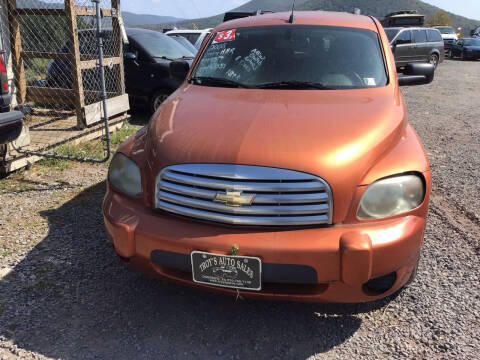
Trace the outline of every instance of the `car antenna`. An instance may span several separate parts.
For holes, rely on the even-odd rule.
[[[295,4],[295,0],[293,0],[292,9],[291,14],[289,18],[288,23],[293,24],[295,20],[294,14]]]

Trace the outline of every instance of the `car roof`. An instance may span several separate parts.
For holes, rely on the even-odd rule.
[[[408,30],[432,30],[437,31],[439,30],[435,28],[417,27],[388,27],[384,29],[387,30],[391,30],[389,29],[398,30],[400,31],[405,29]]]
[[[293,24],[300,25],[318,25],[333,26],[350,27],[368,29],[378,33],[377,26],[372,18],[364,15],[358,15],[342,12],[316,11],[294,11],[295,20]],[[225,22],[217,26],[213,31],[217,32],[234,28],[273,25],[288,25],[288,20],[292,12],[279,12],[277,13],[269,13],[237,19]]]
[[[173,34],[190,33],[196,33],[200,34],[205,32],[209,32],[213,29],[209,28],[207,29],[198,30],[190,29],[185,29],[171,30],[165,33],[168,35],[169,34]]]
[[[139,28],[126,28],[126,31],[127,35],[145,34],[152,33],[159,34],[163,34],[160,32],[156,31],[147,29]]]

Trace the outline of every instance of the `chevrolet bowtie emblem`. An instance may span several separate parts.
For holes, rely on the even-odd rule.
[[[214,201],[217,202],[223,203],[227,206],[234,207],[240,207],[246,205],[251,205],[255,197],[255,194],[244,194],[240,191],[226,190],[226,192],[220,192],[215,195]]]

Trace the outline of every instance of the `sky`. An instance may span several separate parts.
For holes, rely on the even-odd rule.
[[[248,2],[248,0],[124,0],[121,2],[123,10],[141,14],[166,15],[182,18],[196,18],[209,16],[219,14]],[[425,2],[439,7],[451,12],[471,18],[480,20],[480,0],[422,0]]]
[[[468,18],[480,20],[480,0],[422,0],[425,2],[436,6],[456,14],[464,16]]]
[[[142,14],[169,16],[174,16],[180,18],[198,18],[216,15],[237,7],[249,1],[247,0],[123,0],[121,2],[122,10]]]

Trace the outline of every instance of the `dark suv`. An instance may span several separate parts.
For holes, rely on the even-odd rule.
[[[441,34],[438,29],[428,28],[385,28],[386,32],[394,54],[397,70],[401,71],[408,63],[417,62],[427,62],[437,67],[439,63],[443,62],[445,55],[444,43]]]

